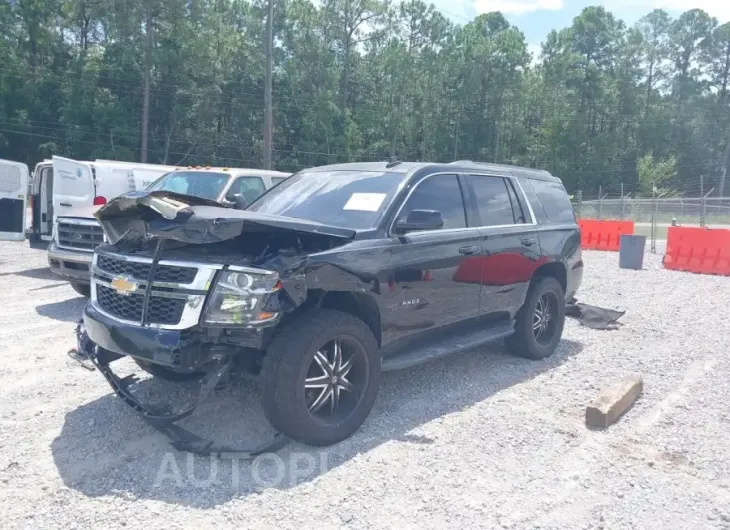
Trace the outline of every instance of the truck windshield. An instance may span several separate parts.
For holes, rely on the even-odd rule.
[[[146,189],[151,191],[156,190],[162,190],[175,192],[204,198],[212,200],[217,200],[224,188],[230,177],[228,174],[205,171],[176,171],[165,174]]]
[[[404,179],[404,174],[385,172],[343,171],[313,172],[303,171],[288,178],[264,194],[246,208],[249,211],[308,220],[332,226],[355,229],[365,229],[374,227],[383,211],[398,189],[398,184]]]

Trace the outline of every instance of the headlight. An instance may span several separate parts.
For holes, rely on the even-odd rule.
[[[219,276],[210,297],[204,316],[204,323],[221,325],[226,324],[236,325],[273,319],[277,316],[277,312],[268,311],[264,307],[272,294],[277,292],[281,287],[278,274],[274,273],[266,274],[232,271],[222,271]]]

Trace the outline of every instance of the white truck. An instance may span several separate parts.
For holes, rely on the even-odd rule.
[[[95,247],[103,242],[103,232],[93,213],[111,199],[128,192],[147,188],[168,190],[206,197],[230,206],[241,200],[250,203],[262,193],[287,178],[291,173],[237,168],[217,168],[194,166],[180,167],[106,160],[82,161],[53,156],[51,160],[45,160],[37,164],[31,176],[26,164],[0,159],[0,240],[21,241],[28,238],[31,248],[47,248],[49,266],[54,273],[70,281],[73,288],[82,295],[88,295],[90,272],[89,268]],[[31,209],[29,218],[26,214],[29,205]]]
[[[151,168],[131,169],[130,182],[134,180],[135,190],[146,189],[167,190],[211,199],[231,207],[251,202],[264,192],[287,178],[291,174],[282,172],[235,168],[196,167],[176,168],[157,175]],[[94,216],[95,211],[112,198],[133,189],[114,194],[105,192],[104,201],[94,199],[89,205],[89,196],[81,200],[66,196],[64,200],[73,205],[68,212],[57,216],[54,226],[52,241],[48,247],[48,261],[52,272],[69,280],[75,291],[84,296],[89,296],[90,266],[95,248],[104,241],[103,231]],[[76,169],[65,159],[55,171],[61,175]]]

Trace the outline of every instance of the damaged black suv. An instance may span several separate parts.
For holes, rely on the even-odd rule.
[[[91,296],[78,331],[80,356],[93,362],[123,399],[159,428],[166,421],[164,430],[181,449],[212,451],[212,445],[193,436],[186,438],[168,424],[190,413],[192,409],[169,415],[143,406],[109,367],[110,362],[128,355],[153,376],[178,381],[200,378],[203,395],[231,373],[251,372],[260,376],[263,408],[270,423],[284,435],[312,445],[329,445],[349,437],[365,421],[374,403],[383,371],[401,369],[503,338],[513,354],[537,360],[552,355],[562,335],[566,301],[579,289],[583,271],[579,229],[562,181],[544,171],[463,161],[446,164],[392,162],[347,164],[303,170],[259,197],[244,209],[227,209],[207,200],[164,191],[134,192],[111,201],[96,214],[109,241],[96,249],[92,269]]]

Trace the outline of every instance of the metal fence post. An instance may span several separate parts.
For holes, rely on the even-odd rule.
[[[700,177],[700,193],[701,197],[700,212],[700,226],[703,227],[705,226],[705,203],[704,184],[704,180],[702,174]]]
[[[578,190],[577,194],[578,196],[577,215],[578,219],[581,219],[582,215],[582,190]]]
[[[620,197],[621,220],[625,219],[624,197],[624,185],[625,184],[621,183],[621,199]]]
[[[652,183],[652,193],[651,216],[651,243],[650,248],[652,253],[656,254],[656,229],[657,205],[656,194],[657,190],[655,184],[656,183]]]
[[[602,191],[602,187],[603,186],[599,185],[599,195],[598,214],[598,219],[602,219],[602,208],[603,198]]]

